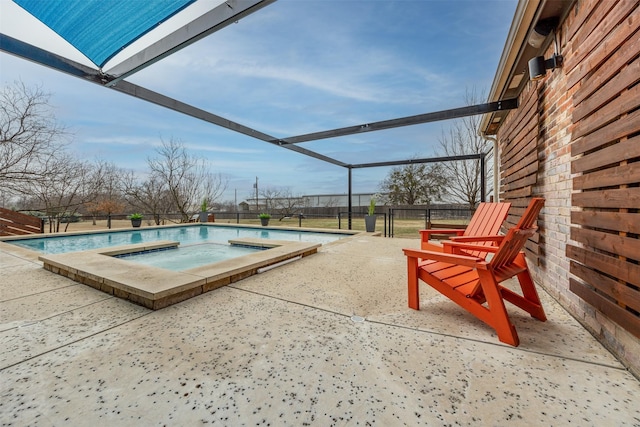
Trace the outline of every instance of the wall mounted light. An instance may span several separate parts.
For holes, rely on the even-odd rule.
[[[528,64],[530,80],[538,80],[543,79],[546,73],[546,70],[553,69],[560,67],[562,63],[562,56],[555,54],[550,58],[545,60],[544,56],[539,56],[535,57],[528,61]]]
[[[531,33],[528,39],[528,43],[532,46],[537,49],[541,47],[548,35],[557,27],[559,20],[557,17],[549,17],[551,18],[542,19],[538,21]]]

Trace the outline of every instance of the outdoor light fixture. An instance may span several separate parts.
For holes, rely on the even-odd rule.
[[[541,47],[547,36],[557,27],[559,20],[556,16],[540,20],[535,26],[528,39],[528,43],[532,46],[537,49]]]
[[[528,61],[529,75],[531,81],[543,79],[548,69],[554,69],[561,66],[563,58],[559,50],[559,42],[555,34],[555,30],[560,20],[556,17],[549,17],[538,21],[533,29],[532,29],[528,39],[528,44],[537,49],[541,48],[549,35],[554,32],[555,48],[553,56],[549,59],[545,60],[544,56],[538,56],[534,57]]]
[[[534,81],[542,79],[546,75],[546,70],[553,69],[561,66],[562,62],[562,55],[554,54],[550,59],[545,60],[544,56],[538,56],[531,59],[528,63],[529,72],[530,80]]]

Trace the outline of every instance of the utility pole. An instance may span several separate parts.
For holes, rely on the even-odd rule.
[[[258,191],[258,177],[256,177],[256,181],[254,185],[255,190],[256,206],[256,211],[259,211]]]

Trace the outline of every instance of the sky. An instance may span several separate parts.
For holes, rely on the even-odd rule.
[[[279,138],[460,107],[465,105],[465,92],[472,90],[488,95],[517,5],[517,0],[399,0],[280,0],[129,77],[129,81]],[[82,159],[114,162],[117,166],[145,174],[147,161],[164,140],[180,140],[193,155],[205,157],[213,172],[222,174],[229,183],[222,200],[239,202],[252,195],[257,177],[260,188],[288,189],[294,195],[348,193],[347,169],[260,141],[0,52],[0,81],[3,86],[18,81],[48,91],[57,120],[70,131],[70,150]],[[445,121],[302,143],[302,147],[350,164],[440,156],[439,139],[452,123]],[[353,170],[353,193],[376,192],[389,167]],[[10,25],[4,12],[0,18],[0,29],[4,32]],[[16,6],[0,0],[0,10]]]

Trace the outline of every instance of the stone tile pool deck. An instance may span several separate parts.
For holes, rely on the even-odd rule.
[[[179,242],[165,241],[129,245],[75,252],[39,256],[37,260],[42,261],[45,269],[64,276],[107,293],[133,302],[154,310],[160,309],[246,278],[274,265],[307,256],[316,253],[321,244],[249,238],[230,240],[231,244],[257,247],[265,249],[258,252],[182,271],[171,271],[161,268],[143,265],[113,257],[119,255],[174,247],[178,247]]]
[[[507,306],[522,342],[517,349],[500,343],[492,330],[426,286],[421,288],[421,311],[408,309],[406,299],[406,263],[401,248],[419,246],[418,240],[362,235],[320,248],[316,254],[159,310],[154,311],[46,271],[35,256],[0,243],[0,425],[81,425],[104,426],[177,425],[310,425],[314,426],[399,425],[554,425],[640,425],[640,383],[605,349],[584,328],[541,289],[548,321],[542,324],[512,306]],[[352,315],[364,318],[364,322],[353,322]]]

